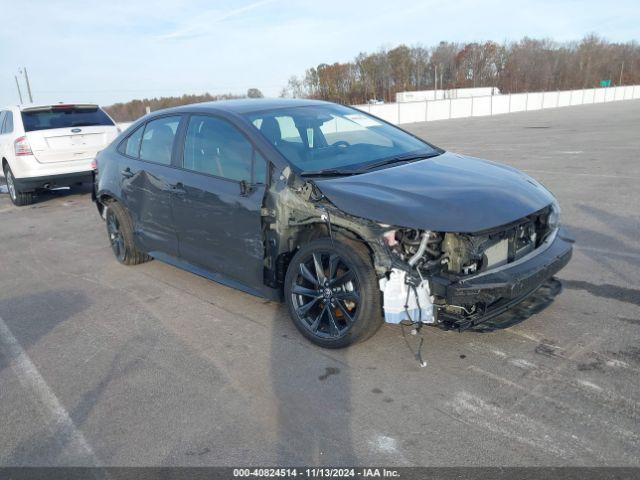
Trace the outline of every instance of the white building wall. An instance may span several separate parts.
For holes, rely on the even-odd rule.
[[[392,123],[408,123],[501,114],[587,104],[636,99],[640,99],[640,85],[635,86],[627,86],[560,91],[519,93],[520,94],[491,95],[425,100],[384,104],[375,104],[359,105],[355,107]],[[427,91],[423,92],[401,92],[398,94],[429,94],[433,98],[449,91]]]

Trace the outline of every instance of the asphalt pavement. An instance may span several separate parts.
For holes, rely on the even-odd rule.
[[[369,341],[338,352],[315,347],[300,336],[281,305],[239,292],[156,261],[133,267],[118,265],[109,247],[105,227],[92,204],[88,187],[44,194],[34,206],[14,208],[4,192],[0,198],[0,465],[228,465],[432,465],[640,465],[640,100],[489,117],[414,124],[404,127],[444,148],[513,165],[540,180],[560,199],[564,222],[577,238],[572,262],[523,306],[477,331],[447,332],[428,327],[425,332],[425,368],[418,367],[399,326],[386,325]]]

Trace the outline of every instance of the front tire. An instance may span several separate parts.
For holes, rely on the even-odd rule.
[[[136,248],[133,238],[133,224],[130,216],[126,209],[116,200],[104,206],[107,210],[106,215],[106,221],[107,231],[112,250],[118,261],[125,265],[137,265],[151,260],[150,256]]]
[[[34,192],[26,192],[20,191],[15,182],[15,178],[11,169],[8,164],[6,165],[4,171],[6,181],[10,199],[15,206],[24,206],[32,204],[34,200]]]
[[[285,279],[285,299],[294,323],[300,332],[313,343],[326,348],[342,348],[367,339],[375,333],[383,323],[380,304],[380,295],[376,274],[365,246],[354,242],[345,242],[323,238],[313,241],[299,249],[290,262]]]

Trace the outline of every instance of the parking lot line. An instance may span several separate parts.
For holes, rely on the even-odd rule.
[[[588,246],[577,245],[574,247],[578,250],[590,251],[607,255],[615,256],[619,257],[636,259],[640,259],[640,254],[629,252],[613,251],[609,249],[606,249]]]
[[[30,391],[37,400],[42,404],[43,410],[50,418],[54,429],[60,438],[66,439],[65,448],[73,457],[75,463],[87,466],[96,466],[100,464],[95,453],[80,430],[76,426],[66,410],[48,385],[31,360],[2,318],[0,316],[0,346],[7,357],[8,362],[23,388]]]
[[[582,176],[600,178],[628,179],[632,180],[635,179],[640,179],[640,176],[626,175],[607,174],[585,173],[578,172],[558,171],[547,170],[529,169],[523,169],[521,170],[527,173],[538,173],[555,175],[572,176]]]

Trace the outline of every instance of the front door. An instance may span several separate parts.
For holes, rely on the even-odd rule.
[[[182,117],[173,115],[155,119],[140,127],[120,147],[122,156],[120,161],[121,189],[124,202],[132,217],[135,240],[140,249],[154,256],[165,254],[172,257],[178,257],[178,245],[172,208],[172,197],[175,186],[179,181],[180,170],[171,166],[176,135]]]
[[[240,283],[254,290],[259,290],[263,284],[263,267],[264,249],[261,226],[261,210],[266,180],[266,162],[245,135],[229,122],[219,117],[204,115],[193,115],[188,120],[182,150],[182,161],[181,184],[173,196],[173,209],[179,244],[180,257],[191,264]]]

